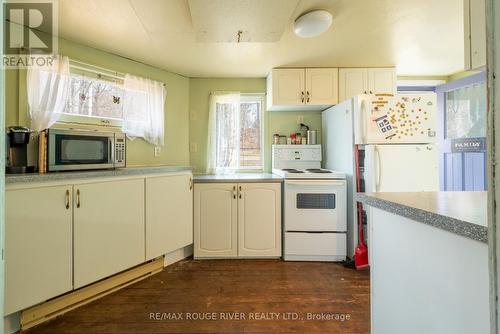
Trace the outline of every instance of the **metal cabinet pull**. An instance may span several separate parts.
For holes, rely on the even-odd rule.
[[[236,186],[233,186],[233,199],[236,199]]]
[[[77,205],[76,203],[77,208],[80,208],[81,204],[80,203],[80,191],[78,188],[76,192],[77,198]]]
[[[306,92],[307,98],[306,102],[309,103],[310,99],[310,92],[308,91]]]
[[[243,198],[242,197],[241,193],[242,189],[241,185],[240,187],[239,185],[239,199]]]
[[[305,99],[304,92],[304,91],[302,91],[301,94],[301,101],[303,104]]]
[[[66,190],[65,197],[65,205],[66,209],[69,209],[70,207],[70,191],[68,190]]]
[[[191,177],[189,180],[189,189],[192,190],[193,188],[193,181]]]

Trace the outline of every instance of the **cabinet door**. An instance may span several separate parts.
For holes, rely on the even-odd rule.
[[[194,254],[195,258],[237,257],[237,249],[237,191],[236,184],[210,183],[208,184],[195,184],[194,191]]]
[[[193,213],[192,176],[190,172],[186,174],[146,178],[146,261],[162,255],[173,251],[193,243]]]
[[[308,68],[305,73],[306,87],[306,104],[313,105],[333,105],[338,103],[338,69],[334,68]]]
[[[273,98],[272,105],[299,105],[305,103],[305,69],[276,69],[272,71],[272,94]]]
[[[78,288],[119,272],[141,263],[145,261],[145,246],[144,201],[144,179],[125,180],[74,185],[75,196],[74,205],[74,286]]]
[[[238,256],[243,257],[259,257],[263,256],[276,257],[281,256],[281,183],[264,183],[262,184],[248,183],[238,185],[239,192],[238,201]]]
[[[72,209],[70,205],[72,186],[59,186],[6,191],[5,262],[5,315],[10,314],[72,290]]]
[[[349,99],[354,96],[360,94],[368,94],[368,89],[367,68],[344,68],[339,70],[339,102]]]
[[[397,84],[396,73],[395,68],[368,68],[368,90],[370,94],[391,94],[396,95],[397,88]]]

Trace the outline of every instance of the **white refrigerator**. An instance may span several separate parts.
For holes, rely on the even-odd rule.
[[[325,168],[344,172],[347,177],[348,208],[347,221],[347,253],[351,258],[358,243],[357,226],[357,208],[353,197],[357,190],[355,148],[357,144],[360,151],[361,176],[363,180],[363,187],[365,192],[396,192],[439,191],[438,166],[438,153],[435,145],[436,139],[436,94],[432,93],[389,96],[359,95],[322,112],[323,162]]]

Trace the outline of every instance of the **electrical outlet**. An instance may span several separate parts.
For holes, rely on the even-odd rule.
[[[155,146],[154,151],[154,155],[155,157],[159,157],[161,153],[161,147],[159,146]]]
[[[190,145],[190,152],[192,153],[196,153],[198,150],[198,144],[195,142],[191,142]]]
[[[304,123],[304,117],[303,115],[299,115],[297,118],[297,125],[301,125],[299,124]]]

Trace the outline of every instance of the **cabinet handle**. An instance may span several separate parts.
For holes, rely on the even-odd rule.
[[[241,193],[242,189],[241,185],[240,187],[239,185],[239,199],[243,198],[242,197]]]
[[[367,94],[367,91],[364,91],[364,94]]]
[[[193,181],[191,177],[189,180],[189,189],[192,190],[193,188]]]
[[[308,91],[306,92],[307,98],[306,102],[309,103],[310,99],[310,92]]]
[[[81,204],[80,203],[80,191],[78,188],[76,192],[77,198],[77,202],[76,204],[77,208],[80,208]]]
[[[69,209],[70,207],[70,194],[69,190],[66,190],[65,197],[65,205],[66,209]]]
[[[370,90],[370,94],[373,94],[372,90],[371,92]]]
[[[301,94],[301,101],[303,104],[305,99],[304,95],[304,91],[302,91]]]
[[[236,199],[236,186],[233,186],[233,199]]]

